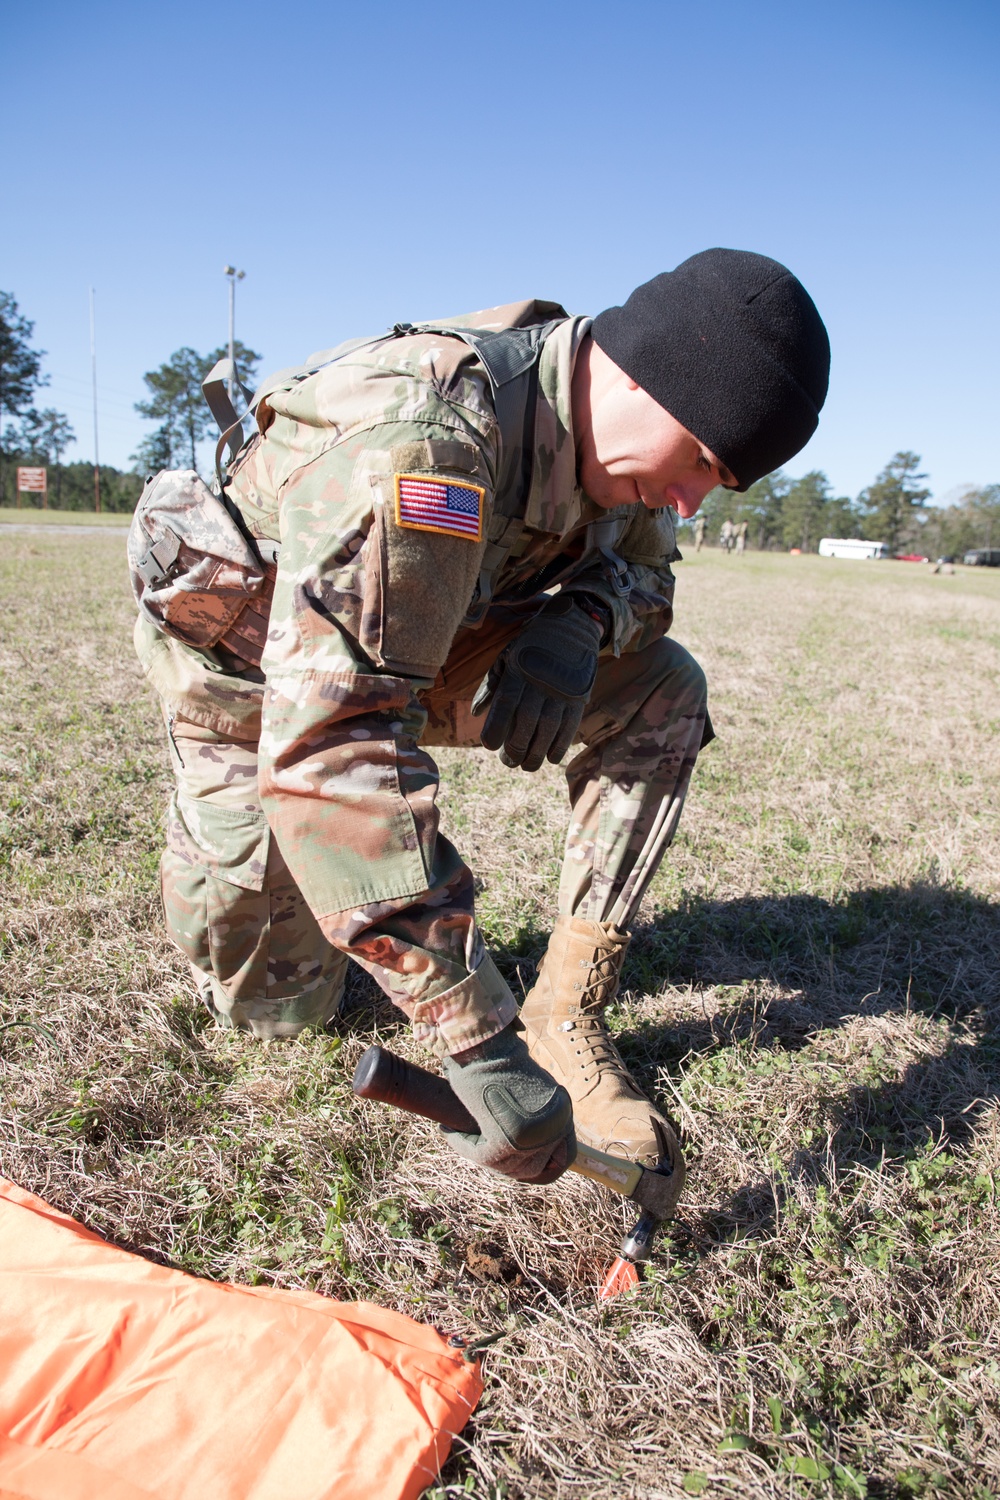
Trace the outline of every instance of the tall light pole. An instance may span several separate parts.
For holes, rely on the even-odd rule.
[[[227,264],[224,268],[224,274],[229,280],[229,343],[228,354],[232,366],[234,362],[234,354],[235,342],[234,337],[235,315],[235,285],[238,280],[244,279],[246,273],[242,270],[237,271],[235,267]],[[229,400],[233,403],[235,396],[235,384],[231,374],[228,384]]]
[[[90,292],[90,331],[94,441],[94,478],[95,512],[100,513],[101,509],[99,459],[97,386],[95,290],[92,286]]]

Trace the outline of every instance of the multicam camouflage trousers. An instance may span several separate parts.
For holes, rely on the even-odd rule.
[[[190,961],[203,1000],[220,1020],[266,1037],[295,1034],[308,1024],[321,1024],[337,1014],[350,950],[332,947],[299,891],[261,809],[257,785],[257,740],[263,689],[259,672],[234,677],[140,622],[136,636],[138,652],[154,684],[163,688],[162,658],[170,657],[171,707],[164,707],[176,786],[169,808],[167,849],[161,863],[163,903],[169,934]],[[566,768],[571,813],[559,894],[560,913],[604,921],[631,873],[661,807],[683,799],[699,750],[709,737],[704,674],[687,651],[667,636],[636,650],[601,658],[590,705],[581,725],[579,746]],[[471,717],[470,702],[486,670],[532,609],[494,609],[479,631],[461,631],[435,684],[420,697],[429,714],[424,745],[478,745],[482,720]]]
[[[257,793],[257,741],[236,739],[168,712],[166,718],[171,762],[176,784],[167,814],[167,847],[161,859],[161,890],[168,933],[189,959],[201,998],[223,1025],[234,1025],[265,1037],[297,1034],[307,1023],[322,1025],[337,1013],[343,990],[348,958],[329,945],[300,893],[269,829]]]

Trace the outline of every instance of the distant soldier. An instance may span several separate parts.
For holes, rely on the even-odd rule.
[[[735,529],[733,521],[727,518],[722,524],[720,532],[720,543],[724,551],[728,554],[732,549]]]
[[[133,583],[141,608],[136,647],[163,706],[175,786],[161,879],[168,931],[189,961],[202,999],[222,1024],[285,1037],[337,1014],[349,959],[363,966],[409,1019],[478,1123],[477,1135],[447,1134],[456,1151],[522,1181],[550,1181],[568,1166],[580,1141],[636,1159],[682,1165],[671,1125],[631,1078],[605,1023],[629,943],[628,918],[669,841],[699,750],[711,737],[703,670],[671,636],[675,516],[690,520],[714,486],[743,490],[796,454],[814,433],[827,390],[829,342],[808,293],[783,265],[749,252],[715,249],[695,256],[593,319],[533,301],[348,343],[264,384],[255,404],[256,429],[231,464],[220,501],[192,471],[161,474],[146,489],[129,536]],[[482,745],[528,773],[566,756],[570,817],[554,932],[522,1012],[476,921],[474,874],[439,825],[434,747]]]
[[[702,515],[698,515],[695,519],[694,524],[694,533],[695,549],[696,553],[701,551],[704,544],[706,523],[705,519]]]
[[[737,555],[745,554],[748,531],[748,523],[745,519],[741,521],[736,529],[736,535],[735,548]]]

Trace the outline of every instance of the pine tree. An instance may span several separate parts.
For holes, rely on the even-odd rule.
[[[822,471],[812,471],[793,482],[784,498],[782,506],[782,537],[786,546],[799,548],[803,551],[815,550],[824,531],[824,516],[830,496],[830,483]]]
[[[792,482],[780,469],[758,481],[747,490],[745,495],[737,497],[739,513],[736,520],[746,519],[750,524],[750,535],[753,545],[762,551],[781,539],[784,504]]]
[[[913,541],[918,534],[922,515],[931,492],[918,483],[927,476],[919,472],[920,456],[910,451],[898,451],[870,486],[858,498],[858,504],[863,514],[864,535],[870,539],[885,542],[891,552],[896,552],[902,544]]]

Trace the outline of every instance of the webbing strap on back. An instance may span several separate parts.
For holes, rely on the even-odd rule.
[[[474,349],[485,367],[491,383],[500,438],[500,465],[495,487],[492,512],[476,592],[463,622],[467,627],[480,624],[492,600],[496,581],[523,529],[533,467],[534,432],[538,385],[538,363],[544,340],[556,325],[555,321],[523,328],[489,331],[458,329],[451,331]]]
[[[227,443],[230,451],[230,463],[234,460],[243,442],[243,421],[249,411],[252,396],[241,381],[234,361],[225,356],[217,362],[202,382],[203,394],[221,435],[216,447],[215,462],[216,473],[221,493],[224,488],[222,473],[222,456]],[[242,416],[238,415],[233,405],[230,392],[235,387],[242,396],[246,409]]]

